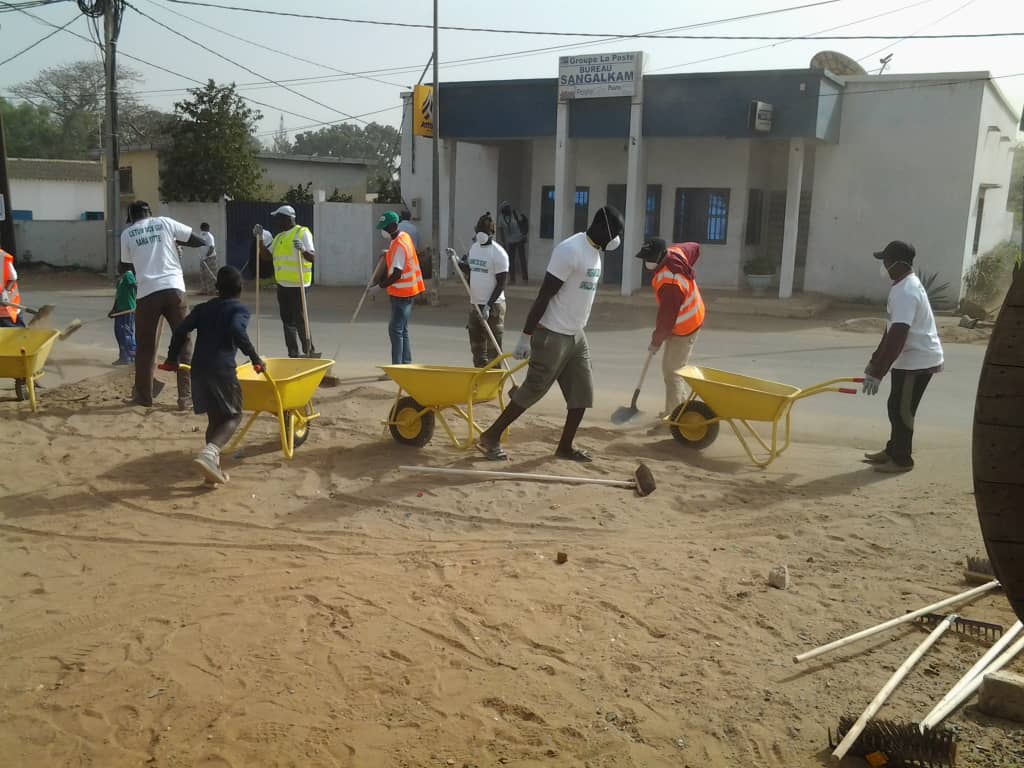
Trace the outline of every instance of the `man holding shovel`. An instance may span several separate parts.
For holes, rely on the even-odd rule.
[[[555,457],[578,462],[591,462],[592,456],[574,446],[574,439],[586,409],[593,405],[593,382],[589,349],[584,331],[590,315],[600,278],[604,253],[613,251],[620,245],[623,228],[622,214],[613,206],[607,205],[599,209],[587,231],[572,235],[554,248],[540,291],[526,319],[522,336],[515,349],[515,358],[530,360],[525,382],[512,394],[510,403],[495,422],[480,437],[476,447],[490,460],[504,460],[508,458],[500,445],[501,436],[508,427],[543,396],[557,382],[566,401],[567,416]]]
[[[14,265],[14,256],[4,250],[0,249],[0,289],[0,327],[24,327],[24,322],[21,318],[20,299],[20,294],[18,286],[18,275]]]
[[[475,227],[475,238],[465,262],[460,263],[463,272],[468,273],[471,305],[467,327],[474,367],[482,368],[501,353],[506,305],[504,290],[509,271],[509,257],[505,249],[494,240],[496,226],[489,211],[480,217]]]
[[[271,213],[273,238],[268,246],[263,239],[262,225],[255,225],[253,233],[259,243],[260,257],[265,261],[272,261],[280,314],[289,358],[318,356],[310,338],[308,314],[304,292],[311,286],[315,249],[311,231],[306,227],[295,224],[296,212],[291,205],[282,205]]]
[[[387,291],[391,307],[391,318],[389,325],[392,365],[412,363],[412,357],[408,326],[415,298],[426,290],[416,249],[410,236],[399,229],[400,218],[396,212],[388,211],[381,216],[376,225],[377,229],[388,243],[388,249],[385,255],[386,270],[378,285]]]

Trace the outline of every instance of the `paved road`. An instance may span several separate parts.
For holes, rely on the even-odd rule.
[[[838,376],[859,374],[876,341],[875,336],[834,331],[827,322],[712,316],[697,345],[695,363],[802,386]],[[51,371],[44,383],[79,380],[109,369],[105,364],[117,356],[111,322],[104,317],[111,304],[112,291],[103,284],[46,287],[47,279],[38,279],[25,295],[26,303],[58,305],[54,323],[59,327],[77,317],[89,322],[67,342],[55,349]],[[342,378],[366,376],[388,358],[386,298],[368,301],[356,325],[348,323],[361,291],[319,288],[311,292],[314,340],[326,357],[339,348],[337,374]],[[616,405],[627,404],[645,357],[653,309],[641,305],[636,308],[596,305],[589,334],[599,392],[593,423],[603,423]],[[968,443],[974,396],[984,348],[977,345],[947,344],[946,372],[935,379],[919,414],[919,432],[937,439]],[[824,394],[796,405],[794,420],[800,439],[847,444],[870,444],[885,431],[884,394],[876,399]],[[463,306],[452,292],[440,308],[417,307],[413,312],[412,339],[416,361],[465,366],[470,361]],[[267,357],[284,353],[274,296],[265,294],[261,312],[262,353]],[[664,393],[656,360],[639,402],[644,413],[658,413]],[[522,300],[509,308],[509,347],[514,343],[528,306]],[[560,396],[555,391],[538,406],[549,411],[561,410]],[[244,297],[252,308],[254,296]],[[255,322],[249,331],[255,337]]]

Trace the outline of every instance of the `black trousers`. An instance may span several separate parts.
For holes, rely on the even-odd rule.
[[[904,466],[913,466],[912,450],[915,416],[924,393],[933,375],[927,371],[892,370],[891,375],[891,390],[887,405],[888,414],[891,426],[891,435],[885,451],[895,463]]]
[[[277,294],[280,316],[282,322],[286,346],[289,357],[294,358],[300,357],[300,345],[302,355],[308,355],[310,347],[305,328],[302,311],[301,289],[297,287],[288,287],[277,285]]]
[[[515,284],[517,280],[517,264],[521,274],[522,280],[524,283],[528,282],[528,278],[527,261],[525,249],[525,240],[513,245],[507,245],[507,250],[510,262],[509,279],[511,284]]]

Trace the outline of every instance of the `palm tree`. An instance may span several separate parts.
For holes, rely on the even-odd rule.
[[[1018,617],[1024,620],[1024,270],[1017,270],[992,334],[985,357],[976,399],[973,440],[973,470],[976,501],[980,523],[991,563]]]

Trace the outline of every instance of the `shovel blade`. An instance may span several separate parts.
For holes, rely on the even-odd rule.
[[[640,413],[638,408],[631,406],[623,406],[616,409],[613,413],[610,419],[613,425],[621,426],[634,420]]]

